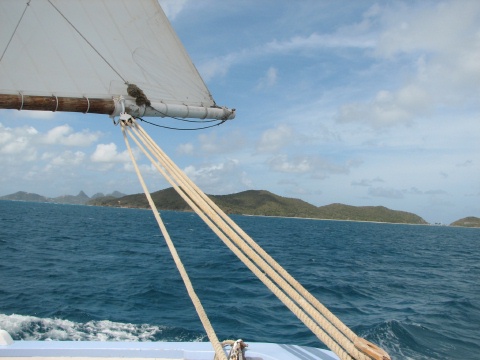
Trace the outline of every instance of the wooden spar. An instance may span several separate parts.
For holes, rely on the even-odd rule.
[[[113,99],[81,98],[66,97],[46,96],[34,96],[18,94],[10,95],[0,94],[0,109],[34,110],[45,111],[54,111],[73,112],[86,113],[105,114],[109,115],[114,113],[115,109],[115,103]]]
[[[53,111],[104,114],[114,116],[118,116],[122,110],[122,107],[117,100],[109,99],[64,97],[48,96],[37,96],[17,94],[0,94],[0,109],[32,110],[43,111]],[[151,116],[156,117],[171,117],[224,120],[234,119],[235,115],[235,109],[231,109],[216,107],[190,106],[181,104],[168,104],[161,102],[153,102],[151,106],[137,105],[135,100],[125,99],[124,104],[125,111],[135,117]]]

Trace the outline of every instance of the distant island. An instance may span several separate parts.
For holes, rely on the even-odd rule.
[[[64,204],[86,205],[88,202],[97,198],[107,199],[111,199],[120,198],[126,196],[126,195],[117,191],[106,195],[102,193],[97,193],[91,197],[87,196],[83,191],[80,191],[78,195],[64,195],[52,198],[47,197],[33,193],[21,191],[16,192],[16,193],[0,197],[0,200],[22,201],[37,202],[44,202]]]
[[[424,219],[413,213],[388,209],[382,206],[353,206],[337,203],[318,207],[299,199],[283,197],[264,190],[249,190],[229,195],[208,195],[220,208],[229,214],[304,218],[392,223],[407,224],[428,224]],[[144,193],[130,195],[126,195],[116,191],[106,195],[98,193],[89,198],[82,190],[78,195],[66,195],[53,198],[49,198],[36,194],[19,191],[13,194],[0,197],[0,200],[26,201],[113,207],[134,208],[150,208]],[[152,193],[152,198],[159,209],[163,210],[186,211],[192,211],[188,205],[177,193],[172,187]],[[480,227],[480,218],[468,217],[454,222],[450,226]]]
[[[470,227],[480,227],[480,218],[476,217],[467,217],[458,220],[452,223],[451,226]]]
[[[322,219],[379,222],[414,224],[428,224],[425,220],[414,214],[406,212],[393,210],[380,206],[368,206],[358,207],[340,204],[334,204],[318,207],[299,199],[282,197],[264,190],[249,190],[238,193],[227,195],[208,195],[221,209],[230,214],[307,218]],[[190,207],[177,193],[172,187],[152,193],[152,197],[156,205],[162,210],[191,211]],[[134,194],[115,199],[99,198],[93,199],[88,202],[89,205],[135,208],[149,208],[148,202],[144,194]]]

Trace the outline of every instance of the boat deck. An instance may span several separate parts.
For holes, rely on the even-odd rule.
[[[174,360],[178,359],[191,360],[214,360],[214,352],[210,343],[206,342],[127,342],[73,341],[16,341],[9,345],[0,345],[0,358],[11,358],[16,360],[31,359],[39,360],[53,359],[57,360],[62,359],[78,360],[85,359],[107,359],[111,360],[120,359],[143,359]],[[306,360],[338,360],[337,356],[330,351],[311,347],[265,343],[248,343],[246,354],[247,360],[293,360],[297,359]]]

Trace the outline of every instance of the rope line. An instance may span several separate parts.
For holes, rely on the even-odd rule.
[[[25,8],[10,38],[0,58],[0,62],[1,62],[12,40],[27,10],[29,5],[30,5],[31,0],[29,0],[26,4]]]
[[[121,126],[125,142],[134,166],[136,172],[150,206],[173,258],[182,278],[199,317],[214,348],[217,358],[221,360],[227,360],[224,350],[216,335],[204,309],[195,291],[187,273],[166,228],[154,203],[141,174],[129,143],[125,130],[126,124],[122,120]]]
[[[203,127],[195,128],[183,128],[171,127],[154,123],[146,120],[142,118],[137,118],[137,119],[150,125],[171,130],[190,131],[200,130],[222,125],[227,120],[209,120],[204,122],[208,122],[219,121],[218,123],[211,125]],[[176,120],[183,120],[178,118],[174,117],[170,117]],[[203,122],[197,121],[188,121],[191,122],[201,123]]]
[[[240,228],[184,174],[137,123],[134,121],[128,125],[129,135],[157,169],[187,203],[225,244],[316,336],[343,360],[388,359],[388,354],[377,356],[367,356],[367,351],[359,351],[360,344],[369,350],[379,348],[356,335],[306,290]]]
[[[50,4],[64,19],[79,35],[102,59],[122,80],[123,82],[127,84],[128,83],[124,78],[110,63],[93,45],[73,24],[50,0],[47,0]]]
[[[273,278],[278,283],[283,283],[284,287],[288,287],[282,279],[277,275],[273,273],[271,268],[265,265],[260,269],[249,257],[254,257],[256,261],[261,262],[261,260],[247,245],[243,243],[239,236],[226,226],[212,208],[208,208],[205,204],[201,204],[200,196],[194,192],[190,185],[183,179],[177,176],[181,173],[180,169],[171,168],[176,166],[171,160],[167,162],[161,162],[168,157],[157,147],[157,152],[160,152],[160,158],[157,158],[165,168],[169,168],[173,174],[168,175],[146,151],[140,143],[134,138],[138,146],[168,181],[189,205],[229,248],[233,252],[237,255],[256,276],[320,339],[342,359],[352,359],[322,328],[322,327],[334,332],[337,330],[331,326],[317,315],[315,320],[323,325],[320,328],[305,311],[292,300],[293,295],[288,295],[269,278],[266,274]],[[349,351],[357,354],[357,359],[364,360],[369,359],[355,349],[351,343],[351,346],[347,346]],[[303,301],[302,297],[297,296],[297,301],[308,307],[311,313],[311,307]],[[139,130],[139,126],[134,126],[133,131]],[[174,180],[180,181],[181,187],[176,184]],[[221,224],[217,227],[213,221]],[[150,144],[154,141],[150,139],[148,139]],[[187,196],[186,189],[190,190]],[[337,332],[336,336],[342,336]],[[201,211],[198,206],[202,207]],[[197,202],[195,204],[192,199]],[[234,243],[236,239],[236,246]]]

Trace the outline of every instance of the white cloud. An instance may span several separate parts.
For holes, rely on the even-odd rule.
[[[225,161],[220,163],[210,164],[202,166],[197,166],[191,165],[184,168],[185,174],[204,191],[216,194],[227,193],[238,187],[243,187],[250,182],[247,175],[243,174],[239,179],[238,173],[239,161],[235,159],[228,159]]]
[[[318,155],[305,155],[289,156],[285,154],[280,154],[271,158],[267,161],[268,165],[271,170],[284,173],[299,174],[309,174],[311,178],[319,179],[323,179],[333,174],[348,174],[350,167],[358,165],[353,162],[345,165],[336,164]]]
[[[48,132],[44,137],[44,142],[48,144],[57,144],[62,142],[68,134],[70,134],[73,130],[70,126],[66,125],[62,125],[54,128],[48,131]]]
[[[259,141],[255,149],[259,152],[272,152],[276,151],[292,142],[295,138],[293,129],[286,125],[277,125],[275,128],[269,129],[263,132]]]
[[[295,36],[287,40],[281,41],[274,40],[265,45],[265,51],[272,53],[281,53],[298,51],[315,49],[334,48],[354,48],[369,49],[375,47],[375,41],[368,36],[361,35],[353,33],[347,34],[340,33],[324,34],[313,33],[308,36]],[[344,32],[343,28],[340,32]]]
[[[271,169],[275,171],[289,173],[304,173],[308,172],[312,170],[312,165],[310,160],[306,158],[295,158],[292,160],[288,159],[288,155],[279,155],[269,159],[268,163]]]
[[[302,51],[310,52],[322,50],[330,48],[348,48],[373,49],[376,42],[369,33],[349,33],[343,29],[336,33],[324,34],[312,33],[306,36],[294,36],[284,40],[273,40],[252,48],[246,48],[213,58],[203,63],[199,64],[199,69],[206,82],[216,76],[225,76],[233,65],[252,61],[259,58],[273,55],[295,53],[298,57]],[[266,76],[272,77],[273,73]],[[268,71],[273,72],[273,70]]]
[[[19,154],[23,152],[27,149],[28,145],[28,141],[26,137],[19,136],[14,139],[4,139],[10,141],[6,141],[0,149],[0,154],[10,155]]]
[[[251,188],[253,185],[253,181],[248,175],[245,171],[242,171],[240,179],[241,179],[241,184],[247,188]]]
[[[404,193],[400,190],[395,189],[391,188],[377,187],[371,187],[368,191],[369,195],[376,197],[380,197],[394,199],[400,199],[404,197]]]
[[[409,195],[422,196],[420,195],[435,196],[441,196],[448,195],[447,191],[439,189],[429,190],[422,190],[415,187],[411,187],[408,189],[398,189],[391,187],[373,187],[373,186],[368,189],[368,194],[374,197],[380,197],[392,199],[402,199]]]
[[[64,125],[58,126],[48,131],[47,134],[43,135],[40,139],[41,142],[47,144],[58,144],[68,146],[88,146],[98,140],[100,133],[98,132],[92,133],[87,130],[83,130],[82,132],[74,132],[74,129],[68,125]]]
[[[239,51],[241,52],[236,52],[225,55],[212,58],[198,65],[198,67],[203,79],[207,82],[216,76],[225,76],[228,72],[231,66],[244,60],[250,58],[247,51]]]
[[[472,1],[433,2],[434,6],[407,6],[398,2],[392,6],[386,6],[375,12],[378,22],[378,43],[373,54],[377,57],[377,64],[381,63],[384,71],[389,71],[393,74],[408,75],[396,89],[380,89],[369,101],[345,103],[339,107],[337,117],[338,122],[355,122],[365,124],[377,129],[410,124],[446,105],[462,105],[477,101],[480,79],[480,31],[477,24],[480,19],[480,3]],[[402,68],[398,68],[401,59]]]
[[[37,152],[35,147],[32,144],[32,140],[37,136],[38,132],[35,128],[29,126],[25,126],[13,128],[7,127],[0,123],[0,154],[2,155],[0,158],[0,163],[9,162],[32,161],[36,159]]]
[[[149,163],[143,164],[137,164],[138,167],[142,176],[149,175],[155,175],[156,179],[160,178],[159,172],[155,165],[150,162]],[[124,162],[123,167],[125,171],[134,173],[135,172],[135,168],[132,162],[128,161],[129,162]]]
[[[276,68],[274,67],[270,67],[267,71],[264,77],[261,78],[257,86],[257,89],[260,90],[274,86],[276,84],[278,76],[278,72]]]
[[[116,143],[110,143],[108,144],[98,144],[94,152],[91,156],[92,162],[107,163],[121,163],[130,161],[129,155],[127,151],[121,152],[123,153],[118,153]]]
[[[85,153],[78,151],[72,152],[74,151],[67,150],[60,154],[52,157],[48,164],[44,167],[44,171],[49,171],[53,169],[59,167],[63,169],[70,167],[76,167],[83,163],[85,159]]]
[[[181,155],[188,155],[193,154],[194,150],[194,148],[193,144],[189,143],[185,143],[187,144],[180,144],[177,148],[177,153],[179,153]]]
[[[450,53],[459,48],[464,49],[472,45],[472,39],[478,39],[479,33],[478,24],[480,12],[480,3],[476,1],[443,1],[441,2],[432,2],[433,6],[407,6],[401,3],[397,3],[392,7],[385,7],[379,15],[385,28],[380,37],[376,52],[379,56],[390,57],[396,54],[417,52]]]
[[[351,183],[353,187],[354,186],[363,186],[367,187],[371,186],[375,183],[381,182],[379,183],[384,183],[384,179],[383,181],[382,179],[377,177],[378,178],[370,179],[363,179],[359,181],[354,181]]]
[[[352,122],[364,123],[376,128],[390,127],[402,124],[404,125],[409,124],[417,117],[426,114],[430,108],[430,99],[428,94],[422,89],[415,85],[410,85],[400,89],[394,93],[386,90],[382,90],[377,93],[374,100],[368,103],[350,103],[341,106],[336,120],[341,123]]]

